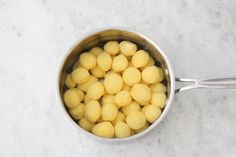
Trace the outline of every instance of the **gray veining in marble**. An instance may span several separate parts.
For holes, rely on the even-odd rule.
[[[112,0],[108,1],[102,0],[97,1],[67,0],[0,0],[0,115],[0,157],[43,157],[63,157],[68,156],[73,157],[96,157],[101,156],[106,157],[151,156],[202,157],[206,156],[219,157],[225,156],[230,157],[236,156],[236,90],[194,90],[176,95],[172,107],[163,122],[148,135],[136,141],[120,145],[109,145],[98,143],[89,139],[73,127],[68,119],[63,115],[56,98],[56,81],[58,69],[66,51],[79,37],[85,33],[101,27],[110,26],[121,26],[133,28],[156,40],[166,52],[172,62],[177,76],[198,78],[207,77],[219,77],[236,76],[236,0],[152,0],[147,1],[143,0]]]

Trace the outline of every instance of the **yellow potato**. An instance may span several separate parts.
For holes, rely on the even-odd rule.
[[[83,91],[77,88],[73,88],[77,93],[80,98],[81,103],[82,102],[84,98],[84,94]]]
[[[115,130],[115,136],[119,138],[126,137],[130,136],[131,134],[131,130],[129,126],[124,122],[122,121],[118,121],[115,126],[114,128]]]
[[[85,105],[85,110],[84,114],[85,118],[92,122],[96,122],[99,118],[101,115],[101,108],[99,102],[94,100],[92,100],[88,101]]]
[[[92,127],[93,129],[94,123],[91,122],[85,118],[81,118],[83,119],[80,119],[79,124],[82,128],[88,131],[91,131]]]
[[[128,61],[126,57],[122,54],[121,54],[117,56],[116,55],[113,59],[112,66],[113,71],[118,72],[124,71],[127,67],[128,65]]]
[[[64,101],[67,107],[69,108],[73,108],[79,105],[81,101],[79,96],[76,91],[72,89],[68,89],[64,94]]]
[[[89,87],[87,91],[87,96],[88,94],[89,98],[97,100],[103,96],[104,94],[104,87],[102,83],[100,82],[96,82],[91,85]]]
[[[161,83],[155,83],[157,84],[152,84],[149,86],[152,93],[157,92],[162,92],[166,93],[167,89],[166,90],[166,86]]]
[[[105,121],[113,121],[116,117],[118,113],[118,109],[116,105],[111,103],[106,103],[108,104],[104,104],[102,107],[102,119]]]
[[[146,67],[142,72],[142,80],[147,84],[151,84],[155,83],[160,82],[162,81],[164,77],[163,73],[161,69],[155,66],[149,66],[151,67]]]
[[[97,82],[98,79],[96,77],[92,76],[90,76],[90,78],[84,83],[80,85],[78,85],[79,89],[80,89],[85,92],[87,92],[88,88],[94,83]]]
[[[89,79],[90,75],[88,71],[88,70],[85,69],[81,67],[77,67],[79,68],[74,69],[72,73],[71,72],[72,79],[73,81],[79,84],[81,84],[85,82]]]
[[[103,71],[107,71],[111,69],[112,61],[112,57],[106,52],[104,51],[100,53],[97,58],[97,64]]]
[[[145,116],[148,122],[153,123],[161,114],[161,109],[155,105],[148,105],[147,108],[146,107],[144,114],[145,112]]]
[[[137,45],[129,41],[122,41],[119,46],[120,47],[120,51],[125,55],[128,56],[132,56],[137,50]]]
[[[122,112],[118,112],[116,117],[112,122],[113,126],[114,125],[119,121],[125,121],[125,116]]]
[[[112,122],[103,122],[96,124],[92,129],[92,133],[96,135],[101,137],[110,138],[114,136],[114,128],[111,123]]]
[[[142,129],[135,130],[136,133],[139,133],[143,131],[149,127],[149,123],[147,121],[144,126],[145,127],[140,128]]]
[[[91,49],[90,52],[91,53],[95,55],[96,56],[98,56],[103,50],[102,49],[98,47],[95,47]]]
[[[130,86],[134,86],[132,85],[139,83],[141,80],[141,74],[139,70],[137,68],[133,67],[129,67],[124,71],[122,76],[124,81],[126,85]]]
[[[105,73],[104,69],[103,71],[99,66],[96,66],[96,67],[90,70],[90,71],[92,74],[94,76],[98,78],[100,78],[104,77]]]
[[[104,46],[104,50],[110,54],[110,55],[114,55],[118,54],[120,50],[119,47],[119,43],[116,41],[111,41],[107,42]]]
[[[102,104],[112,103],[115,104],[115,100],[114,95],[104,95],[102,98]]]
[[[75,119],[77,120],[81,119],[84,115],[84,113],[85,105],[82,103],[79,104],[79,105],[74,108],[70,109],[69,110],[70,115]]]
[[[147,67],[151,66],[155,66],[155,62],[151,56],[149,56],[149,60],[147,64],[143,67],[140,68],[141,72],[142,71]]]
[[[156,92],[152,94],[151,103],[152,104],[157,106],[162,109],[165,105],[166,99],[166,94],[162,92]]]
[[[125,106],[131,103],[132,99],[131,95],[129,91],[124,90],[119,92],[115,95],[115,101],[118,106]]]
[[[79,58],[79,64],[84,68],[88,70],[94,68],[96,65],[96,57],[95,55],[91,53],[85,52],[86,53],[82,53]]]
[[[131,87],[125,84],[123,87],[123,90],[126,90],[130,92],[131,91]]]
[[[126,106],[123,106],[122,108],[122,112],[127,116],[130,112],[135,111],[140,111],[141,109],[139,104],[134,101],[132,102]]]
[[[131,114],[130,112],[126,118],[126,121],[130,128],[135,129],[133,130],[137,130],[141,128],[145,125],[146,121],[146,119],[144,113],[140,111],[132,111]]]
[[[115,94],[119,92],[123,87],[123,81],[120,75],[113,72],[111,73],[106,75],[104,81],[104,85],[107,93],[110,94]]]
[[[149,87],[147,85],[143,84],[136,84],[132,87],[131,92],[131,94],[132,98],[136,101],[141,105],[147,105],[149,102],[151,98],[151,91]]]
[[[142,50],[140,50],[136,52],[133,56],[131,61],[133,65],[134,66],[138,68],[143,67],[148,63],[149,59],[149,55],[146,51]]]
[[[76,86],[76,84],[72,79],[71,75],[69,73],[66,77],[65,81],[65,85],[69,88],[72,88]]]

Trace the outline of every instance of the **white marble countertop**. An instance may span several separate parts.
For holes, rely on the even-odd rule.
[[[220,157],[224,156],[231,157],[236,156],[236,90],[222,90],[200,89],[178,94],[175,98],[172,107],[166,117],[159,126],[146,136],[130,143],[115,145],[102,144],[89,139],[72,126],[70,122],[63,114],[57,100],[56,89],[57,73],[61,62],[67,50],[82,34],[101,27],[112,26],[121,26],[133,28],[142,32],[156,40],[166,52],[173,64],[174,69],[177,76],[194,78],[211,77],[223,77],[236,76],[236,1],[232,0],[204,0],[181,0],[177,1],[171,0],[139,0],[135,1],[129,0],[113,1],[51,0],[0,0],[0,123],[0,157],[43,157],[68,157],[102,157],[151,156],[201,157],[205,156]]]

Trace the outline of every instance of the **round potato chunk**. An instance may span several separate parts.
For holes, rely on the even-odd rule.
[[[125,116],[122,112],[118,112],[116,117],[112,122],[113,126],[114,125],[119,121],[125,121]]]
[[[91,122],[85,118],[81,118],[83,119],[80,119],[79,124],[82,128],[88,131],[91,131],[92,127],[93,129],[94,123]]]
[[[149,127],[149,123],[147,121],[144,126],[145,127],[140,128],[142,129],[135,130],[136,133],[139,133],[143,131]]]
[[[97,58],[97,63],[100,68],[104,71],[107,71],[111,69],[112,61],[112,57],[106,52],[104,51],[100,53]]]
[[[110,72],[112,73],[106,75],[104,81],[104,85],[107,93],[111,94],[115,94],[119,92],[122,88],[123,86],[123,81],[120,75],[113,72]]]
[[[120,50],[119,47],[119,43],[116,41],[111,41],[107,42],[104,46],[104,50],[110,54],[110,55],[114,55],[118,54]]]
[[[116,117],[118,113],[118,109],[116,105],[111,103],[106,103],[108,104],[104,104],[102,108],[102,119],[105,121],[113,121]]]
[[[134,101],[132,102],[126,106],[122,107],[122,112],[127,116],[130,112],[135,111],[140,111],[141,109],[140,105]]]
[[[84,94],[83,91],[77,88],[73,88],[73,91],[74,89],[77,93],[79,97],[81,102],[82,102],[84,98]]]
[[[82,53],[79,58],[79,64],[84,68],[88,70],[94,68],[96,65],[96,57],[95,55],[91,53],[85,52],[86,53]]]
[[[118,92],[115,96],[115,101],[118,106],[125,106],[131,103],[132,99],[130,92],[129,92],[125,90]]]
[[[120,54],[121,55],[116,56],[113,58],[112,67],[113,71],[118,72],[124,71],[127,67],[128,65],[128,61],[126,57],[124,55]]]
[[[86,68],[79,67],[74,70],[73,71],[71,74],[72,78],[72,80],[78,84],[81,84],[85,82],[89,79],[90,75],[88,71],[89,70],[84,69]]]
[[[139,105],[144,105],[148,104],[149,100],[150,102],[151,96],[151,91],[149,87],[147,85],[143,84],[136,84],[132,87],[131,91],[131,95],[133,99],[139,103],[141,104]]]
[[[162,81],[164,77],[163,78],[163,73],[161,69],[155,66],[149,66],[151,67],[146,67],[142,72],[142,80],[147,84],[151,84],[155,83],[160,82]]]
[[[139,83],[141,80],[141,74],[139,70],[137,68],[133,67],[128,67],[124,72],[122,76],[124,81],[126,85],[130,86],[134,86],[132,85]]]
[[[126,121],[130,128],[135,129],[133,130],[137,130],[141,128],[145,125],[146,121],[146,119],[144,113],[140,111],[133,111],[126,117]]]
[[[84,115],[84,113],[85,105],[82,103],[79,104],[79,105],[74,108],[70,109],[69,110],[70,115],[75,119],[77,120],[81,119]]]
[[[92,129],[92,133],[98,136],[108,138],[112,138],[114,135],[114,128],[111,123],[112,122],[103,122],[96,124]]]
[[[144,114],[145,112],[145,116],[148,122],[153,123],[161,114],[161,109],[155,105],[148,105],[147,108],[146,107]]]
[[[151,103],[152,104],[157,106],[162,109],[163,108],[164,108],[166,100],[166,94],[163,92],[156,92],[152,94]]]
[[[101,78],[105,76],[105,71],[103,70],[98,66],[96,66],[96,67],[90,70],[90,71],[92,74],[94,76],[98,78]]]
[[[90,78],[84,83],[80,85],[78,85],[79,89],[80,89],[85,92],[87,92],[88,88],[94,83],[97,82],[98,79],[96,77],[92,76],[90,76]]]
[[[98,56],[103,50],[102,49],[98,47],[95,47],[91,49],[90,52],[91,53],[95,55],[96,56]]]
[[[64,94],[64,101],[67,107],[69,108],[73,108],[79,105],[81,100],[80,99],[80,98],[78,94],[75,90],[71,89],[68,89]]]
[[[65,80],[65,84],[68,88],[72,88],[76,86],[76,84],[72,79],[71,75],[69,75],[71,74],[67,75]]]
[[[122,41],[119,46],[120,47],[120,51],[126,56],[132,56],[137,50],[137,45],[129,41]]]
[[[146,51],[142,50],[140,50],[136,52],[133,56],[131,61],[133,66],[134,66],[138,68],[145,66],[148,62],[149,60],[149,55]]]
[[[161,83],[155,83],[157,84],[152,84],[149,86],[151,90],[152,93],[157,92],[162,92],[166,93],[167,89],[166,90],[166,86]]]
[[[102,104],[112,103],[115,104],[115,100],[114,95],[104,95],[102,98]]]
[[[97,100],[103,96],[104,94],[104,87],[102,83],[100,82],[96,82],[91,85],[89,87],[87,91],[87,96],[88,94],[89,98]]]
[[[115,126],[114,128],[115,130],[115,136],[119,138],[126,137],[130,136],[131,134],[131,130],[129,126],[124,122],[122,121],[118,121]]]
[[[86,104],[85,106],[85,110],[84,114],[85,118],[92,122],[96,122],[99,118],[101,115],[101,108],[99,102],[94,100],[89,100]]]

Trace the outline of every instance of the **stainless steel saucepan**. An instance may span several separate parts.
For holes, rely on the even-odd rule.
[[[157,126],[162,120],[166,115],[168,111],[171,106],[175,93],[176,93],[196,88],[236,88],[236,78],[227,78],[205,79],[199,79],[179,78],[175,76],[171,63],[167,56],[156,43],[140,33],[130,29],[126,29],[117,27],[113,27],[111,28],[106,28],[98,30],[89,34],[83,38],[78,41],[69,51],[67,55],[66,55],[59,73],[58,84],[58,91],[61,105],[66,114],[74,126],[79,130],[89,137],[99,141],[110,142],[114,143],[119,142],[125,142],[133,140],[145,135]],[[99,137],[88,132],[81,128],[70,116],[63,102],[63,94],[65,89],[64,82],[66,74],[70,72],[73,65],[76,61],[81,53],[88,49],[92,47],[97,46],[105,42],[111,40],[117,40],[119,41],[124,40],[128,40],[133,42],[137,44],[141,48],[149,52],[151,56],[155,59],[157,65],[161,67],[164,73],[165,77],[165,83],[167,87],[167,98],[165,107],[162,113],[158,119],[150,126],[144,131],[126,138],[105,138]],[[180,88],[176,88],[176,82],[182,82],[189,85]]]

